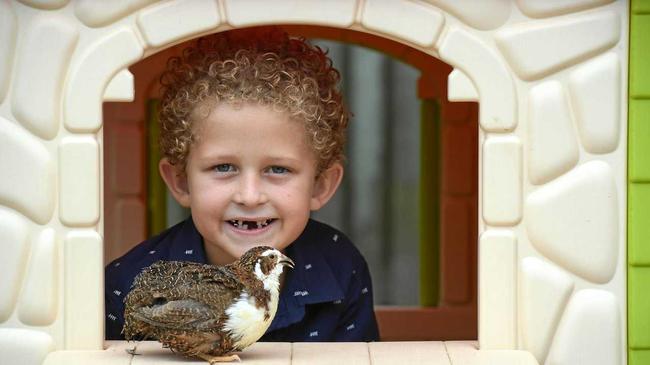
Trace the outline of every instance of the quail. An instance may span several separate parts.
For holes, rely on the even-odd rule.
[[[125,299],[124,323],[123,332],[126,339],[156,339],[166,347],[185,356],[201,358],[211,363],[240,359],[235,353],[256,342],[265,332],[272,321],[277,309],[280,286],[280,276],[285,266],[293,268],[294,262],[278,250],[265,246],[257,246],[246,252],[234,263],[222,266],[176,261],[159,261],[146,268],[135,278],[130,292]]]

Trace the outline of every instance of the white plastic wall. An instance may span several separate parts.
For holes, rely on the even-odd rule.
[[[39,364],[53,350],[99,350],[103,349],[102,170],[102,100],[132,100],[132,78],[125,67],[170,45],[207,33],[251,25],[286,23],[316,24],[373,33],[411,45],[455,67],[449,79],[450,99],[480,101],[480,159],[479,334],[480,349],[528,350],[542,364],[625,364],[626,329],[625,246],[626,216],[626,118],[628,2],[624,1],[592,0],[555,1],[519,0],[458,1],[454,0],[175,0],[160,2],[149,0],[1,0],[0,5],[0,246],[0,355],[2,363]]]

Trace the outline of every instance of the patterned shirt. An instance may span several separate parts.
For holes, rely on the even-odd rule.
[[[303,233],[284,252],[296,263],[295,268],[287,272],[284,286],[281,292],[277,312],[269,328],[260,341],[292,342],[359,341],[377,341],[379,337],[373,306],[371,279],[366,262],[361,254],[345,235],[330,226],[310,219]],[[202,238],[190,218],[141,243],[105,267],[106,340],[123,339],[121,332],[123,325],[124,300],[136,275],[144,268],[160,260],[207,263]]]

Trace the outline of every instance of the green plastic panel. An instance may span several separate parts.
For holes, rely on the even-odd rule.
[[[630,265],[646,265],[650,266],[650,229],[647,228],[650,221],[650,217],[648,213],[648,207],[650,207],[650,184],[630,184],[628,192],[629,197],[628,218],[628,261]]]
[[[629,301],[628,306],[628,331],[629,333],[628,344],[631,349],[650,349],[650,291],[647,289],[650,284],[650,267],[636,267],[632,266],[628,268],[628,297]]]
[[[630,96],[635,97],[639,97],[650,98],[650,68],[647,63],[650,58],[650,14],[635,14],[633,13],[631,17],[630,34]],[[648,3],[647,0],[642,3]]]
[[[643,365],[650,364],[650,159],[650,0],[631,0],[630,29],[628,131],[628,264],[628,339],[628,365]]]
[[[440,109],[439,105],[435,100],[423,99],[421,109],[421,133],[420,200],[420,220],[419,224],[420,230],[420,305],[425,306],[437,306],[439,299],[440,268],[439,259],[440,233],[440,200],[441,138]]]
[[[632,1],[631,8],[633,13],[636,14],[650,14],[650,1],[645,0],[643,1],[635,0],[637,1]]]
[[[631,99],[629,103],[629,151],[628,155],[629,161],[629,179],[633,182],[650,182],[650,99]]]
[[[629,354],[629,360],[628,365],[646,365],[650,364],[650,350],[631,350]]]

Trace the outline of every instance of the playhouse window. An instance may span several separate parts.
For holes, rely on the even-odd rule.
[[[348,133],[347,157],[345,178],[336,195],[314,218],[334,226],[348,235],[364,255],[370,267],[382,339],[391,340],[476,339],[477,145],[477,108],[475,103],[450,103],[446,101],[446,76],[452,69],[440,61],[396,42],[366,34],[348,31],[343,35],[321,27],[287,26],[290,32],[307,36],[329,51],[335,65],[342,73],[344,95],[353,115]],[[105,165],[105,246],[107,262],[121,255],[144,238],[153,235],[187,217],[188,212],[176,204],[167,192],[157,172],[158,154],[156,140],[157,78],[169,56],[183,45],[152,56],[129,68],[136,78],[136,95],[143,92],[146,96],[135,99],[141,105],[130,108],[122,104],[106,103],[104,107]]]

